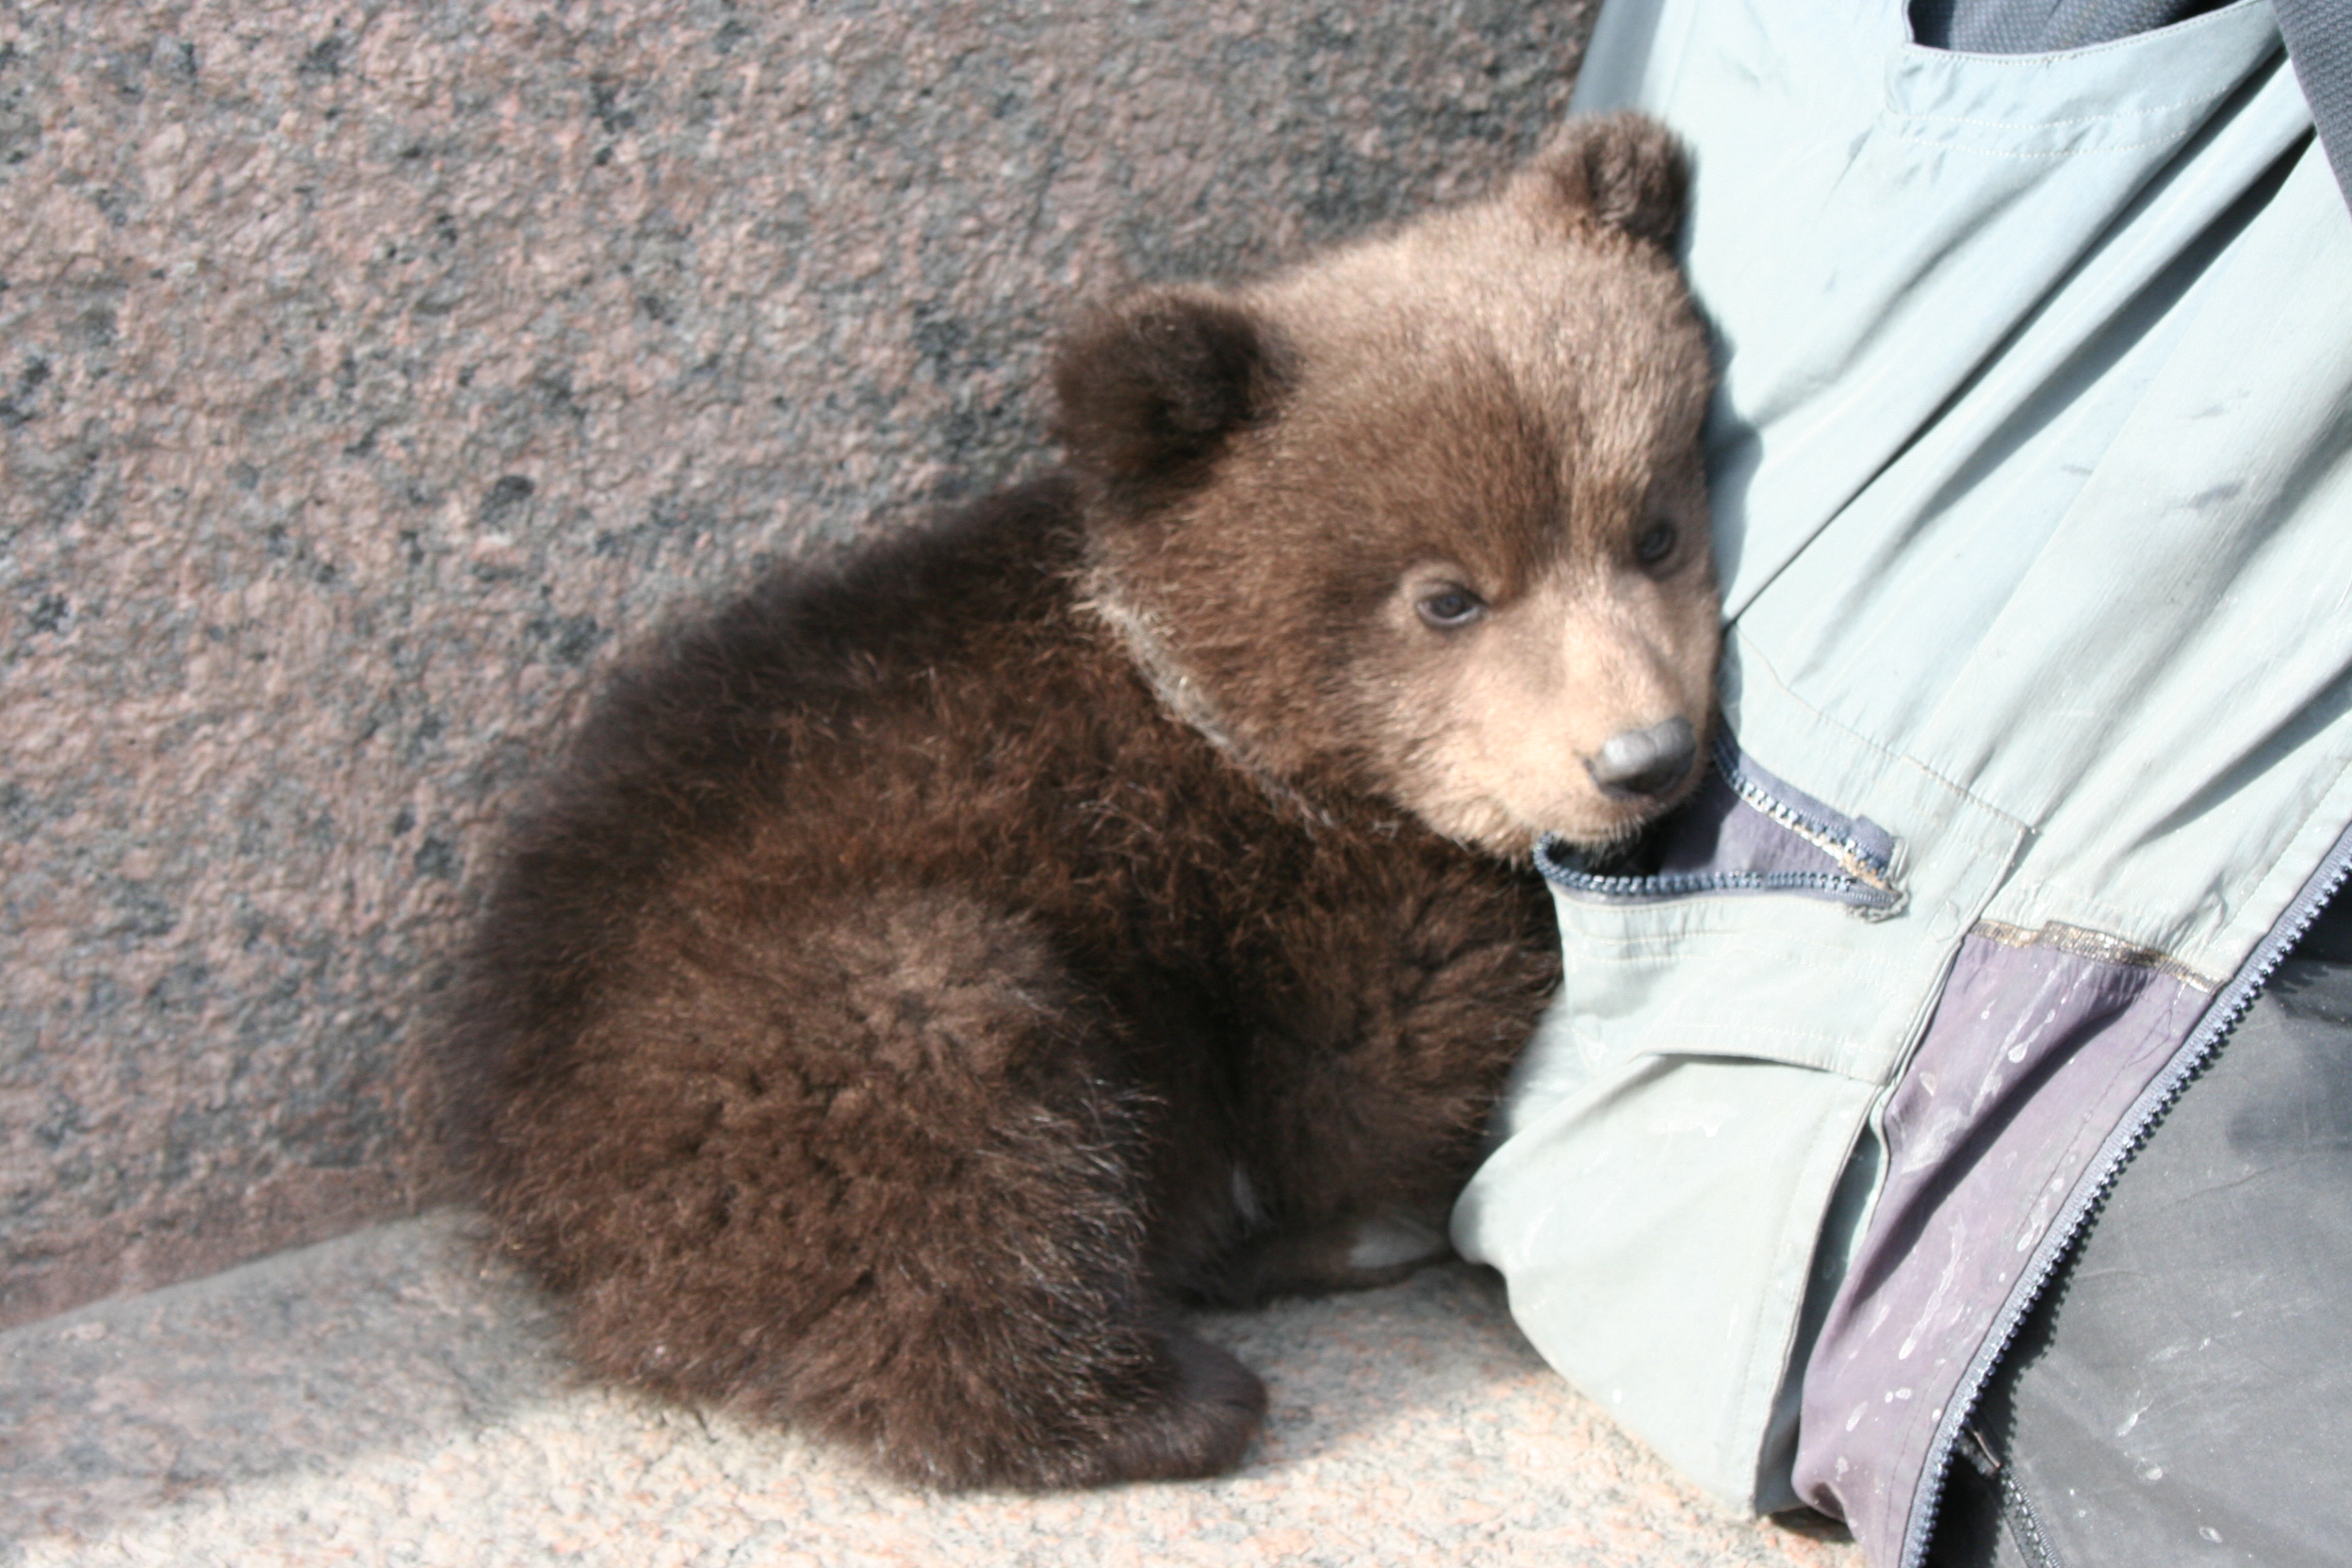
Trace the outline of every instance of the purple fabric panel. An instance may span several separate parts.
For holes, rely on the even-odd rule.
[[[1784,873],[1838,874],[1841,869],[1831,856],[1742,801],[1719,769],[1711,771],[1703,789],[1669,819],[1659,848],[1658,874],[1691,874]]]
[[[1828,1313],[1805,1371],[1795,1485],[1808,1503],[1847,1520],[1872,1564],[1895,1563],[1936,1424],[2044,1231],[2107,1135],[2195,1025],[2210,999],[2179,979],[2037,945],[2012,948],[1973,934],[1966,939],[1919,1049],[1888,1102],[1883,1119],[1887,1174],[1866,1233]]]
[[[1838,811],[1758,766],[1743,752],[1736,754],[1735,764],[1748,784],[1811,825],[1883,866],[1891,857],[1895,845],[1892,834],[1865,818],[1852,817]]]

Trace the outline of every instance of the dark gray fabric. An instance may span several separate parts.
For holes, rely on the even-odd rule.
[[[2105,1209],[2030,1317],[1979,1410],[1947,1490],[1930,1568],[2133,1568],[2165,1562],[2336,1566],[2352,1552],[2352,902],[2338,900],[2120,1177]]]
[[[2352,204],[2352,7],[2344,0],[2272,0],[2298,80],[2311,106],[2318,132],[2335,175],[2348,204]]]

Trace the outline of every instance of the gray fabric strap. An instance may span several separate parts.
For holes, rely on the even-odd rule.
[[[2340,188],[2352,204],[2352,8],[2340,0],[2272,0],[2289,52]]]

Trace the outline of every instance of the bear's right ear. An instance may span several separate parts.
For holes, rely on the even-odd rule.
[[[1064,339],[1054,355],[1052,380],[1057,405],[1053,431],[1078,469],[1112,482],[1187,482],[1200,476],[1232,433],[1270,416],[1288,384],[1287,354],[1273,328],[1243,306],[1202,289],[1168,288],[1146,291],[1101,311]]]
[[[1679,142],[1661,123],[1637,112],[1571,119],[1552,133],[1534,159],[1512,183],[1512,196],[1538,211],[1555,214],[1572,223],[1595,222],[1674,250],[1685,217],[1689,173],[1687,159]]]

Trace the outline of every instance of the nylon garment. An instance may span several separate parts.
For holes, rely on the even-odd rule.
[[[1606,8],[1578,87],[1578,109],[1646,108],[1690,141],[1696,164],[1687,266],[1721,338],[1724,376],[1708,438],[1727,615],[1723,707],[1736,744],[1635,875],[1551,859],[1566,973],[1498,1119],[1499,1141],[1455,1212],[1456,1245],[1504,1273],[1520,1324],[1557,1368],[1724,1501],[1767,1510],[1807,1499],[1847,1516],[1874,1562],[1899,1561],[1950,1396],[2098,1142],[2290,905],[2352,815],[2352,229],[2266,7],[2242,3],[2158,32],[2060,55],[1967,57],[1912,46],[1895,0],[1647,0]],[[1958,1098],[1906,1071],[1926,1050],[1977,1070]]]

